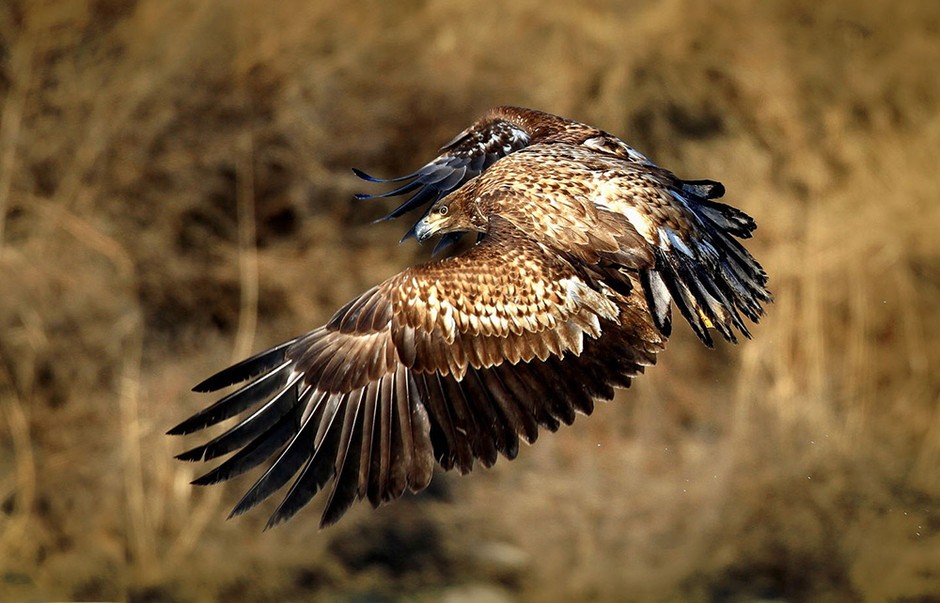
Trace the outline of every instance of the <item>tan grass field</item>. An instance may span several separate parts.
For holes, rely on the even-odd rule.
[[[0,4],[0,600],[265,601],[940,601],[940,76],[940,5],[936,1],[700,2],[694,0],[476,3],[452,1],[6,0]],[[317,531],[318,502],[284,527],[261,532],[270,505],[231,522],[224,519],[252,477],[205,490],[187,484],[202,468],[171,459],[190,441],[164,436],[166,429],[213,400],[188,388],[229,362],[316,326],[353,295],[430,253],[430,247],[396,243],[408,223],[369,224],[392,204],[351,199],[365,188],[349,168],[395,176],[420,165],[485,109],[506,102],[543,109],[608,129],[683,177],[721,179],[729,202],[755,216],[760,227],[748,246],[767,268],[776,300],[750,342],[706,351],[682,324],[658,364],[628,392],[494,468],[463,477],[438,473],[430,491],[374,511],[360,504],[332,529]]]

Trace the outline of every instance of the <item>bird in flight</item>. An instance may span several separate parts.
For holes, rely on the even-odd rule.
[[[247,382],[170,430],[169,434],[189,434],[241,415],[227,431],[177,457],[197,462],[232,455],[193,483],[203,485],[222,482],[267,462],[267,468],[232,510],[232,517],[247,511],[291,483],[268,523],[269,528],[290,518],[320,491],[328,489],[320,526],[334,524],[356,500],[368,499],[373,507],[428,487],[435,465],[467,473],[477,461],[485,467],[517,455],[520,442],[534,443],[541,428],[553,431],[574,421],[576,413],[591,414],[596,400],[608,400],[652,364],[670,334],[673,302],[701,341],[711,347],[713,331],[732,343],[749,334],[745,319],[757,323],[770,299],[765,271],[737,239],[749,238],[756,225],[746,213],[715,200],[725,192],[718,182],[681,180],[610,134],[587,125],[530,109],[498,106],[442,148],[440,156],[408,176],[383,181],[355,171],[369,181],[405,183],[380,197],[414,194],[388,217],[426,207],[408,234],[422,241],[476,233],[477,243],[462,253],[408,268],[363,293],[338,310],[325,325],[262,352],[204,380],[193,389],[205,393]]]

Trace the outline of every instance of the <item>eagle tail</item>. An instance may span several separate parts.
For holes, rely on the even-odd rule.
[[[713,344],[710,330],[716,330],[726,341],[737,342],[736,331],[749,338],[750,334],[741,314],[756,323],[764,313],[762,304],[772,302],[772,297],[766,288],[767,275],[762,267],[737,239],[750,238],[756,226],[754,219],[742,211],[714,200],[724,195],[724,187],[717,181],[682,181],[672,195],[696,216],[695,228],[683,233],[667,228],[661,228],[661,242],[656,252],[656,267],[643,277],[649,307],[661,332],[668,335],[669,325],[668,300],[674,300],[680,312],[702,342],[711,348]]]
[[[723,197],[725,189],[722,183],[710,180],[687,180],[680,182],[684,191],[692,196],[703,199],[715,199]]]

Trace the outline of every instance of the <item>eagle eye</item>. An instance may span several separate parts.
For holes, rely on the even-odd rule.
[[[444,205],[442,205],[437,209],[438,214],[442,215],[442,216],[447,214],[448,212],[448,206]]]

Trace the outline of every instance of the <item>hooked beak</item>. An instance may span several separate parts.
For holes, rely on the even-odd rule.
[[[413,230],[416,238],[419,243],[422,243],[434,235],[437,232],[428,220],[429,216],[426,215],[419,220],[415,225]]]

